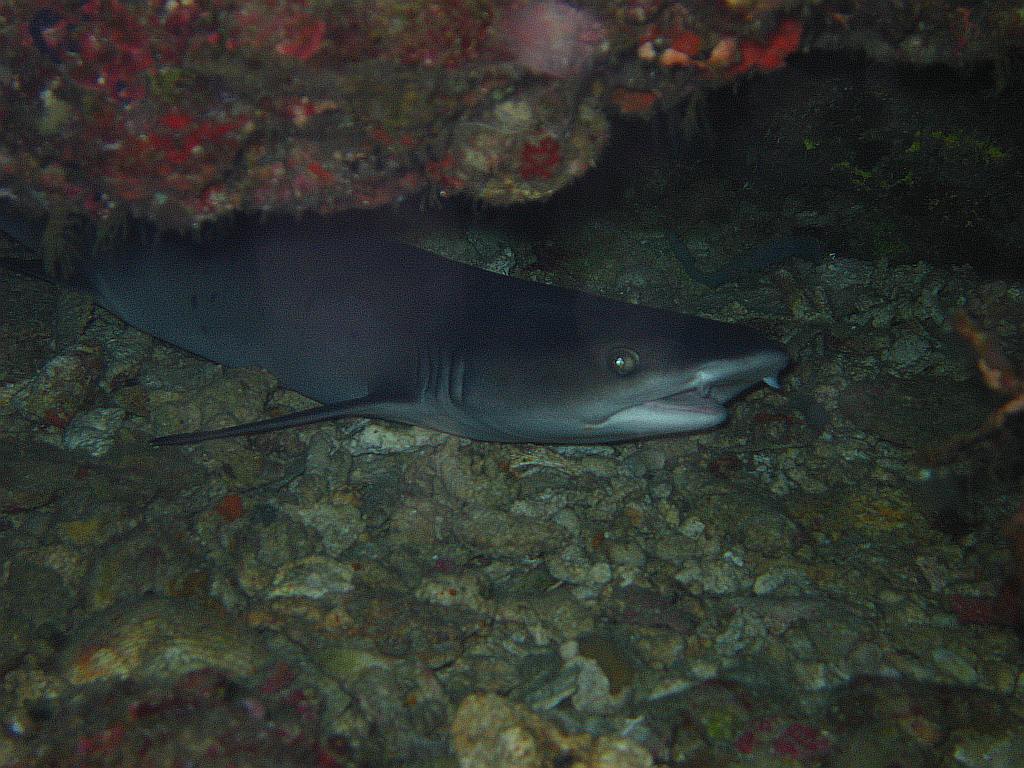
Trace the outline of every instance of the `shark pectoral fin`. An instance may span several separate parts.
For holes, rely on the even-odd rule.
[[[153,438],[150,443],[157,446],[188,445],[210,440],[246,435],[252,435],[334,419],[346,416],[358,416],[364,414],[366,408],[378,401],[368,398],[362,398],[355,400],[319,406],[314,408],[281,416],[220,429],[177,434]]]

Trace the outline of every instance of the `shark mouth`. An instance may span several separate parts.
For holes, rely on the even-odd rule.
[[[774,389],[779,389],[780,385],[777,374],[763,377],[760,381],[740,381],[702,387],[698,389],[687,389],[675,394],[642,403],[639,407],[653,411],[661,410],[668,411],[686,411],[724,417],[727,412],[725,405],[736,397],[759,383],[763,383]]]
[[[790,360],[783,351],[770,350],[738,359],[714,361],[701,366],[688,376],[683,389],[665,396],[624,408],[606,420],[602,427],[614,431],[641,433],[660,433],[685,432],[709,429],[724,422],[728,415],[726,404],[737,396],[761,383],[776,389],[780,387],[778,375]]]

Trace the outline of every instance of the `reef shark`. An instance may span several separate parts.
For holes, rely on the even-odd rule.
[[[575,290],[495,274],[398,242],[356,235],[330,220],[263,223],[248,221],[198,237],[163,232],[136,222],[78,266],[71,284],[135,328],[225,366],[258,366],[272,373],[283,386],[322,403],[321,407],[233,427],[155,438],[155,444],[170,445],[258,433],[343,417],[368,417],[428,427],[482,441],[588,444],[623,441],[709,429],[727,420],[726,402],[762,382],[775,386],[789,359],[784,347],[751,328],[610,299]],[[0,210],[0,229],[39,252],[43,228],[25,222],[6,203]]]

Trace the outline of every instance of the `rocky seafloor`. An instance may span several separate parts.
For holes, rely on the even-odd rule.
[[[583,212],[545,244],[482,223],[418,233],[425,246],[534,279],[553,279],[609,295],[761,327],[787,345],[796,361],[780,392],[762,388],[737,401],[727,427],[704,434],[609,446],[578,447],[484,444],[421,429],[359,419],[169,450],[147,444],[156,434],[234,424],[309,404],[257,370],[226,370],[150,339],[82,299],[2,271],[0,367],[0,714],[0,766],[312,765],[533,766],[1016,766],[1024,764],[1024,668],[1014,627],[987,614],[1012,566],[1000,527],[1019,504],[1019,443],[1013,425],[936,463],[937,448],[978,427],[1000,402],[980,383],[973,355],[949,324],[958,309],[975,316],[1011,359],[1021,360],[1024,286],[907,258],[892,249],[908,240],[861,212],[849,229],[879,249],[774,263],[714,289],[689,280],[664,215],[645,208],[616,218]],[[734,191],[702,182],[707,207],[733,201],[718,241],[697,226],[673,225],[690,255],[714,252],[750,218]],[[792,220],[837,228],[849,206],[811,191],[786,203]],[[925,136],[917,153],[933,151],[936,168],[978,148],[943,149]],[[824,137],[803,124],[787,134],[809,154]],[[892,172],[892,152],[874,159],[873,179]],[[566,243],[583,243],[589,258],[581,260]]]

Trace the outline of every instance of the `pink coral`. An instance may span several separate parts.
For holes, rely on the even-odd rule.
[[[605,41],[605,28],[590,13],[558,0],[539,0],[519,7],[507,14],[497,25],[498,35],[511,57],[531,73],[560,78],[576,75],[588,67]]]

